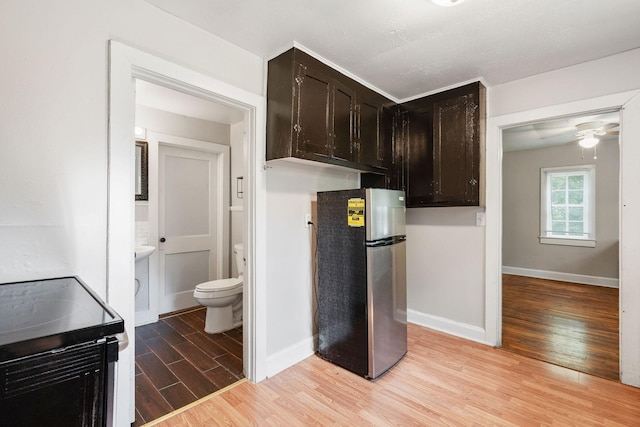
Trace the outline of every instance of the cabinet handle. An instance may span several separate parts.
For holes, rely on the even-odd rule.
[[[295,132],[299,133],[301,131],[301,127],[300,125],[296,123],[293,127]]]

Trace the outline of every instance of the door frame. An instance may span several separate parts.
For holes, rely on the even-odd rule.
[[[116,377],[114,415],[115,425],[127,425],[133,421],[135,412],[134,394],[134,339],[135,335],[134,272],[135,217],[134,190],[135,157],[134,152],[135,79],[138,78],[212,101],[222,103],[244,112],[245,136],[246,208],[246,255],[245,286],[243,294],[244,309],[243,360],[245,375],[251,381],[256,382],[266,378],[267,347],[266,338],[266,174],[264,170],[266,127],[266,101],[264,96],[258,95],[116,41],[109,40],[109,70],[107,168],[107,244],[106,249],[107,269],[106,274],[107,301],[125,321],[125,332],[128,337],[128,346],[120,351]]]
[[[149,145],[149,151],[150,165],[149,176],[156,176],[154,185],[149,187],[150,207],[149,225],[151,242],[159,242],[160,208],[160,150],[162,146],[194,151],[217,155],[216,193],[217,202],[215,227],[218,238],[216,244],[216,277],[210,277],[209,280],[215,280],[229,277],[229,271],[230,233],[229,229],[230,183],[230,146],[204,141],[153,132],[147,132],[147,138]],[[162,265],[160,261],[160,249],[150,256],[158,255],[158,264],[155,272],[156,278],[155,282],[159,285]],[[156,316],[159,312],[159,297],[156,289],[155,302]],[[150,272],[150,283],[153,279]]]
[[[636,268],[640,245],[640,186],[632,184],[640,181],[640,170],[636,167],[640,154],[640,92],[636,90],[501,116],[492,117],[487,120],[486,170],[486,228],[485,251],[485,284],[486,288],[485,311],[485,342],[500,347],[502,340],[502,244],[502,130],[508,128],[552,118],[601,111],[620,110],[620,202],[620,250],[619,280],[620,292],[620,378],[622,383],[640,387],[640,361],[637,356],[640,351],[640,308],[632,303],[640,298],[640,269]]]

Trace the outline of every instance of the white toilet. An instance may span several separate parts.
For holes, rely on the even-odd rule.
[[[210,333],[221,333],[242,325],[243,297],[243,275],[244,265],[243,244],[235,244],[234,249],[238,271],[238,277],[211,281],[202,283],[197,285],[193,294],[198,303],[207,307],[205,325],[205,332]]]

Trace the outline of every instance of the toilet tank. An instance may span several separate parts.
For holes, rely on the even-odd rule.
[[[236,263],[239,276],[243,275],[244,269],[244,255],[243,244],[235,244],[234,247],[234,251],[236,259]]]

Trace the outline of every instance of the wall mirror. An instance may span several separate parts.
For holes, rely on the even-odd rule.
[[[144,141],[136,141],[135,146],[135,201],[148,201],[148,144]]]

